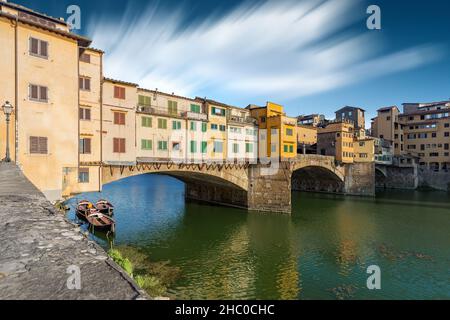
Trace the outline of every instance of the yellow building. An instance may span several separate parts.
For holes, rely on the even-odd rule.
[[[318,128],[317,145],[317,153],[321,155],[334,156],[337,161],[344,163],[354,163],[354,127],[352,122],[344,120],[345,121],[333,122],[329,123],[325,128]]]
[[[89,48],[81,53],[79,61],[79,91],[80,98],[79,109],[79,154],[80,164],[78,176],[78,182],[71,191],[73,193],[94,191],[98,191],[102,189],[101,173],[102,153],[102,109],[103,51],[95,49]]]
[[[283,111],[283,106],[270,102],[269,101],[265,107],[259,107],[254,105],[250,105],[247,107],[250,111],[253,118],[257,119],[260,132],[259,137],[259,157],[265,157],[285,159],[295,157],[297,154],[297,136],[296,132],[297,118],[287,117]]]
[[[297,142],[298,148],[302,150],[301,153],[306,152],[307,149],[311,149],[311,147],[317,144],[317,134],[318,128],[310,125],[306,125],[298,124],[296,128],[297,134]]]
[[[0,33],[1,37],[0,56],[0,69],[2,73],[0,89],[0,104],[9,101],[14,107],[14,114],[10,127],[10,134],[11,157],[22,169],[25,175],[51,200],[60,199],[62,195],[70,191],[70,185],[77,182],[79,165],[78,148],[79,137],[78,118],[79,97],[78,92],[79,83],[78,64],[80,48],[89,47],[90,40],[70,32],[67,23],[62,20],[49,17],[12,3],[0,1]],[[4,127],[5,117],[0,114],[0,150],[5,150]]]
[[[357,140],[353,142],[354,156],[354,162],[374,162],[375,160],[375,140],[370,138],[367,138],[363,139]]]
[[[136,136],[135,132],[136,124],[136,115],[137,89],[138,85],[133,83],[105,78],[103,82],[103,98],[102,119],[103,123],[102,154],[103,163],[107,164],[126,165],[131,165],[136,163]]]

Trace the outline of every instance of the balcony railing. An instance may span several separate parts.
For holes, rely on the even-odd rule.
[[[207,115],[203,113],[198,113],[190,111],[186,111],[182,113],[182,116],[185,118],[194,120],[205,121],[207,120]]]
[[[229,117],[228,115],[228,121],[231,122],[242,124],[256,124],[256,119],[255,119],[251,117],[243,117],[230,115]]]
[[[175,111],[170,110],[167,108],[151,106],[146,106],[138,105],[137,107],[137,111],[139,112],[146,113],[154,115],[159,115],[163,116],[183,118],[197,120],[201,120],[206,121],[207,119],[207,115],[203,113],[195,113],[195,112],[179,110]]]

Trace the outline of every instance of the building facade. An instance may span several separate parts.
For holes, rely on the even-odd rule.
[[[353,123],[355,129],[365,128],[365,110],[362,109],[358,107],[345,106],[335,112],[336,117],[336,121],[341,121],[345,120],[349,121]]]

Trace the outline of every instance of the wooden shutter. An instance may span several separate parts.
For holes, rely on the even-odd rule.
[[[80,61],[87,63],[90,63],[90,55],[88,54],[83,53],[80,57]]]
[[[84,89],[84,82],[82,77],[79,77],[79,89],[82,90]]]
[[[33,154],[39,153],[38,152],[39,148],[38,141],[38,137],[30,137],[30,153]]]
[[[84,89],[88,91],[92,90],[91,89],[91,79],[89,78],[85,78],[84,81]]]
[[[121,153],[125,153],[125,144],[126,140],[123,138],[121,139],[120,140],[120,151]]]
[[[91,152],[91,139],[89,138],[85,138],[84,141],[84,153],[90,154]]]
[[[125,95],[125,88],[120,88],[120,97],[121,99],[125,99],[126,98]]]
[[[30,85],[30,98],[33,99],[38,100],[39,96],[38,95],[38,86],[34,85]]]
[[[47,154],[48,152],[48,148],[47,143],[48,139],[45,137],[40,137],[38,138],[39,144],[39,153],[42,154]]]
[[[85,111],[85,113],[84,117],[86,117],[83,119],[87,120],[91,120],[91,109],[87,108],[83,110]]]
[[[113,138],[113,151],[114,153],[118,153],[119,151],[119,139],[117,138]]]
[[[114,86],[114,98],[120,98],[120,88],[116,86]]]
[[[39,54],[38,49],[38,40],[34,38],[30,38],[30,53],[37,55]]]
[[[84,120],[84,109],[83,108],[79,108],[79,118],[80,120]]]
[[[119,124],[120,119],[119,118],[119,114],[118,112],[114,112],[114,124]]]
[[[45,41],[40,41],[40,55],[44,57],[47,57],[48,55],[48,43]]]
[[[39,86],[40,92],[40,100],[45,101],[49,100],[48,99],[47,92],[47,87],[45,87],[41,86],[40,88]]]

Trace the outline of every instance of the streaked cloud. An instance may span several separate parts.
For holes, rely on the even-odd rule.
[[[394,52],[383,50],[383,42],[370,31],[357,34],[348,29],[356,23],[365,24],[365,15],[354,0],[307,0],[303,1],[267,2],[258,5],[245,3],[223,16],[213,15],[199,22],[185,27],[182,23],[185,19],[183,7],[170,11],[154,5],[150,5],[136,13],[132,0],[119,22],[106,16],[90,21],[87,33],[94,39],[94,45],[105,50],[105,75],[138,83],[143,87],[192,96],[219,93],[221,97],[234,97],[232,101],[264,101],[268,99],[287,100],[324,92],[372,78],[416,68],[438,59],[436,48],[431,45],[414,47]]]

